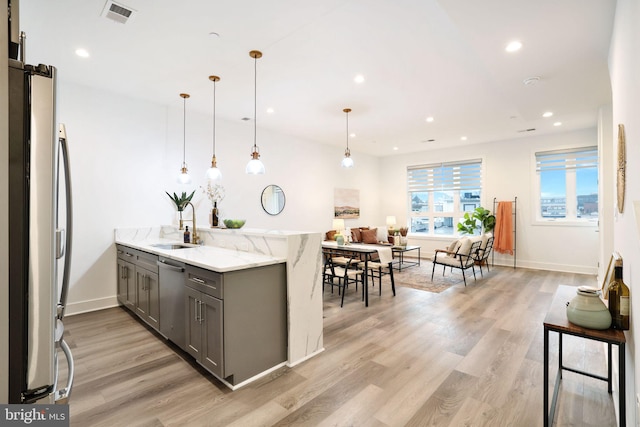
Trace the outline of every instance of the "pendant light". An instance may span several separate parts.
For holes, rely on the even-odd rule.
[[[341,165],[344,168],[351,168],[354,166],[354,162],[352,158],[350,156],[350,150],[348,145],[349,135],[348,117],[348,113],[352,111],[350,108],[346,108],[342,111],[346,113],[346,139],[347,137],[346,143],[345,156],[342,160]]]
[[[183,161],[180,174],[178,175],[177,182],[181,184],[191,184],[191,178],[188,173],[186,162],[186,103],[186,99],[190,97],[190,95],[182,92],[179,96],[183,98]]]
[[[265,173],[265,168],[263,163],[259,159],[260,155],[259,150],[256,144],[257,126],[256,119],[257,121],[257,59],[262,58],[262,52],[253,49],[249,54],[254,60],[254,143],[252,149],[251,159],[248,163],[245,170],[247,174],[259,175]]]
[[[213,143],[213,154],[211,162],[211,166],[206,172],[206,176],[208,179],[213,181],[221,179],[222,177],[221,171],[217,167],[216,156],[215,151],[216,129],[216,83],[220,80],[219,76],[212,75],[208,77],[213,83]]]

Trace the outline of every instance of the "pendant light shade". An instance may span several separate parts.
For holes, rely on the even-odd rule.
[[[346,144],[345,155],[343,159],[342,158],[341,166],[344,168],[351,168],[354,166],[354,162],[352,158],[351,159],[350,151],[348,143],[349,136],[348,113],[352,111],[351,110],[350,108],[346,108],[342,111],[346,113]]]
[[[177,178],[177,182],[180,184],[191,184],[191,178],[188,173],[186,162],[186,99],[190,97],[190,95],[182,92],[179,96],[183,98],[183,160],[181,168],[180,173]]]
[[[257,59],[261,58],[263,54],[259,51],[253,50],[249,54],[254,60],[254,142],[251,155],[252,159],[248,163],[245,170],[246,173],[255,175],[264,174],[265,170],[264,164],[259,159],[260,157],[259,150],[256,144],[257,128]]]
[[[211,162],[211,166],[206,172],[206,177],[210,180],[214,181],[216,180],[220,180],[222,177],[221,171],[218,169],[215,151],[216,133],[216,84],[221,78],[217,76],[213,75],[208,77],[213,83],[213,133],[212,131],[213,139],[213,153]]]

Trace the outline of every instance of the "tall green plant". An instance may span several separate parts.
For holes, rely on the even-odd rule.
[[[492,215],[490,211],[482,207],[477,207],[472,213],[466,212],[462,220],[457,225],[458,232],[468,234],[474,234],[478,224],[480,224],[482,233],[491,232],[495,227],[496,220],[494,215]]]
[[[176,206],[178,211],[182,212],[186,206],[191,200],[194,196],[195,190],[188,196],[187,196],[186,192],[182,192],[181,196],[179,197],[174,191],[173,196],[167,192],[166,193]]]

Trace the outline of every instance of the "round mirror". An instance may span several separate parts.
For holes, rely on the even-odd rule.
[[[271,215],[277,215],[283,211],[285,204],[285,195],[281,187],[274,185],[269,185],[263,190],[261,198],[262,206],[265,211],[266,212]]]

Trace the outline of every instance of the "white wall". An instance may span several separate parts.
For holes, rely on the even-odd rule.
[[[522,267],[596,274],[599,256],[597,226],[569,226],[556,223],[543,225],[535,224],[532,188],[535,165],[534,152],[539,151],[575,147],[593,146],[598,144],[596,128],[579,131],[562,133],[549,136],[532,137],[402,155],[384,158],[381,170],[381,192],[384,196],[385,215],[396,215],[399,224],[407,222],[407,212],[408,198],[406,190],[406,166],[449,161],[483,158],[483,180],[482,203],[487,209],[493,210],[493,200],[512,200],[517,197],[516,231],[517,239],[516,244],[517,266]],[[422,245],[424,255],[428,256],[437,248],[443,248],[452,238],[410,236],[409,242]],[[513,257],[496,254],[495,263],[513,265]]]
[[[340,168],[343,148],[310,142],[258,129],[258,144],[268,173],[262,176],[248,176],[243,172],[254,140],[252,123],[218,121],[216,152],[227,196],[220,205],[222,217],[246,219],[249,228],[283,229],[324,232],[332,227],[334,188],[360,189],[361,218],[347,221],[347,225],[384,225],[386,215],[395,215],[400,223],[406,221],[406,165],[482,157],[485,166],[483,204],[491,207],[494,196],[503,201],[518,196],[517,248],[518,266],[568,271],[595,273],[598,259],[598,236],[593,227],[543,226],[533,224],[530,200],[533,153],[538,150],[591,145],[598,143],[596,129],[485,144],[453,149],[392,156],[380,159],[354,152],[356,167],[350,171]],[[177,223],[175,209],[165,192],[197,190],[194,199],[199,227],[207,227],[210,204],[199,187],[206,184],[204,175],[212,157],[211,117],[190,111],[187,101],[186,160],[194,182],[184,188],[174,182],[182,163],[183,115],[181,99],[176,96],[176,105],[169,108],[63,81],[59,85],[59,120],[66,123],[70,146],[75,222],[69,314],[116,304],[115,251],[113,245],[113,230],[120,227],[149,226]],[[272,217],[263,211],[260,201],[261,190],[268,184],[279,184],[286,193],[286,205],[282,214]],[[450,238],[413,239],[409,241],[423,246],[422,256],[428,257],[434,248],[443,246]],[[495,257],[498,263],[513,264],[509,256]],[[190,218],[192,213],[188,209],[183,217]]]
[[[640,169],[640,97],[640,59],[636,53],[640,44],[640,28],[637,24],[640,20],[640,3],[636,0],[618,0],[613,35],[610,50],[609,66],[612,84],[613,106],[613,132],[612,139],[613,149],[617,157],[617,124],[624,124],[626,133],[626,198],[623,213],[614,212],[614,249],[620,252],[624,260],[624,281],[631,289],[631,329],[625,334],[627,341],[627,351],[626,356],[628,369],[626,379],[627,391],[626,395],[627,425],[636,425],[636,393],[639,376],[635,368],[640,360],[640,356],[635,352],[635,330],[640,327],[640,298],[640,244],[640,225],[637,221],[640,216],[640,212],[634,212],[633,201],[640,201],[640,181],[637,174]],[[613,186],[609,191],[616,192]]]
[[[101,308],[116,304],[115,250],[113,243],[113,230],[120,227],[155,226],[177,223],[175,208],[164,192],[197,190],[193,200],[197,207],[197,227],[207,227],[210,204],[199,187],[206,184],[204,174],[210,164],[212,145],[211,137],[212,117],[191,113],[187,102],[186,160],[194,182],[184,188],[174,182],[182,162],[183,128],[182,100],[176,95],[176,107],[169,108],[62,81],[59,85],[59,120],[66,124],[69,141],[74,209],[74,230],[71,283],[68,301],[68,314]],[[244,171],[253,143],[253,127],[251,123],[231,123],[218,120],[216,152],[227,196],[220,205],[222,217],[247,219],[246,227],[314,231],[326,231],[332,226],[334,187],[360,189],[361,219],[352,221],[361,224],[371,224],[378,220],[378,159],[353,152],[356,166],[352,171],[340,168],[342,149],[309,142],[258,130],[258,141],[267,172],[264,176],[247,176]],[[262,210],[260,199],[262,189],[269,184],[281,185],[286,195],[286,206],[281,215],[271,217]],[[192,218],[188,208],[183,217]]]

